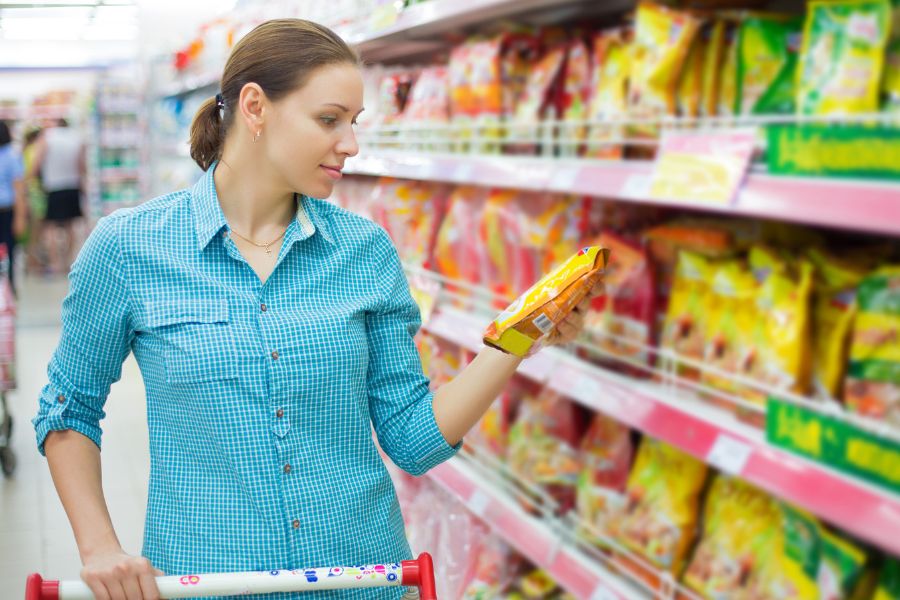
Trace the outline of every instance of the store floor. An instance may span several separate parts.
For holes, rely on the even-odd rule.
[[[18,459],[17,469],[11,478],[0,479],[0,581],[2,598],[24,598],[24,583],[28,572],[39,572],[45,577],[55,579],[78,579],[80,563],[72,532],[51,480],[45,459],[37,453],[30,419],[35,415],[38,394],[46,382],[46,367],[58,341],[60,330],[60,307],[67,288],[66,279],[52,281],[27,279],[20,284],[17,344],[19,389],[9,395],[9,409],[15,420],[13,443]],[[107,417],[103,423],[103,450],[102,454],[104,489],[114,525],[124,548],[131,553],[140,553],[146,495],[146,484],[149,468],[144,388],[136,363],[130,357],[124,366],[122,380],[113,385],[106,407]]]

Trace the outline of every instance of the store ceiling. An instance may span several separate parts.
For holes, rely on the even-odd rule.
[[[138,7],[134,0],[52,0],[54,1],[10,2],[0,1],[0,39],[6,40],[89,41],[127,41],[136,39],[138,34]]]

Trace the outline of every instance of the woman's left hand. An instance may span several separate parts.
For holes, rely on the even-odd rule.
[[[598,281],[592,288],[590,292],[556,328],[549,336],[548,345],[564,345],[573,342],[580,334],[584,328],[586,315],[594,298],[605,294],[605,287],[602,281]]]

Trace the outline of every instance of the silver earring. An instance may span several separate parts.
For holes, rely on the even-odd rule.
[[[259,131],[257,131],[253,139],[253,141],[255,144],[258,140],[261,134],[261,130]]]

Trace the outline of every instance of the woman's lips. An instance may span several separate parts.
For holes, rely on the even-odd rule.
[[[342,175],[341,170],[337,168],[320,165],[321,168],[327,173],[329,177],[335,180],[341,179]]]

